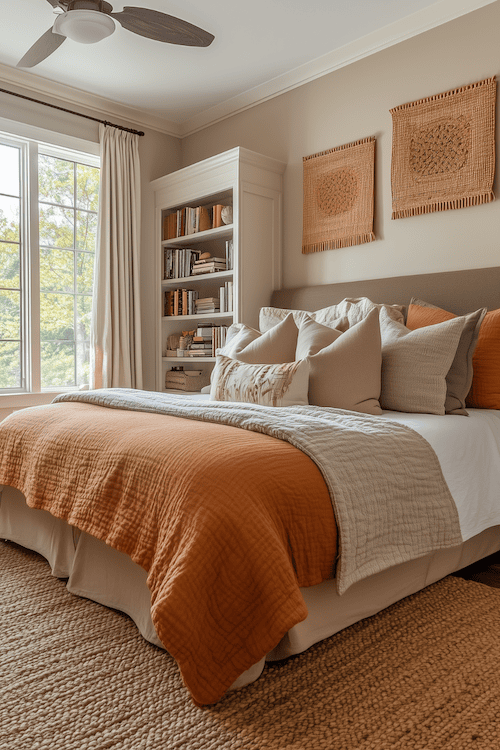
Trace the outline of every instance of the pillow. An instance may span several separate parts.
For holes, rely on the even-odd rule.
[[[257,330],[243,324],[232,324],[228,329],[226,336],[226,342],[224,346],[219,349],[217,353],[223,354],[226,356],[233,357],[253,341],[261,336],[261,333]]]
[[[288,314],[283,320],[274,327],[265,333],[256,337],[253,341],[243,348],[236,352],[233,356],[239,360],[251,364],[271,364],[290,363],[296,360],[295,354],[298,335],[298,329],[292,314]]]
[[[309,355],[313,355],[332,343],[350,327],[347,318],[343,318],[337,321],[334,328],[322,325],[313,320],[310,316],[306,315],[301,323],[299,328],[295,356],[296,360],[302,359]]]
[[[463,318],[457,318],[441,323],[411,331],[402,324],[391,319],[383,309],[380,313],[380,325],[382,341],[382,383],[380,404],[383,409],[418,413],[445,414],[446,384],[446,377],[455,356],[464,324]]]
[[[278,308],[268,307],[260,308],[259,327],[262,332],[266,332],[285,318],[288,314],[292,313],[298,327],[307,315],[317,322],[330,327],[335,327],[335,322],[340,318],[347,317],[350,327],[366,317],[370,310],[374,308],[386,310],[391,318],[400,322],[404,323],[404,306],[379,304],[374,303],[364,296],[363,298],[346,298],[339,304],[330,306],[314,312],[308,312],[297,310],[286,310]]]
[[[465,401],[471,386],[473,375],[473,355],[477,342],[481,323],[486,313],[486,309],[484,308],[463,317],[464,325],[455,356],[446,378],[447,389],[445,403],[445,414],[468,415],[465,406]],[[418,299],[412,299],[408,311],[406,327],[411,330],[432,325],[456,318],[457,316],[438,307]]]
[[[330,344],[317,353],[307,357],[310,364],[309,389],[309,404],[343,409],[370,414],[381,414],[379,399],[381,387],[381,342],[378,309],[373,309],[365,319],[356,324],[340,335]]]
[[[268,406],[278,407],[308,404],[307,394],[308,390],[309,364],[307,360],[276,364],[248,364],[218,354],[213,374],[210,395],[210,400],[253,403]]]
[[[472,386],[465,403],[472,408],[500,409],[500,308],[486,313],[480,328],[477,345],[473,357],[473,373]]]

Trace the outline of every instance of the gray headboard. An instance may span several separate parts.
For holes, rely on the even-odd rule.
[[[304,287],[290,289],[274,290],[270,304],[275,307],[313,311],[339,302],[348,297],[369,297],[373,302],[382,303],[408,305],[413,296],[459,315],[471,312],[481,307],[492,309],[500,309],[500,267],[486,268],[407,276]]]

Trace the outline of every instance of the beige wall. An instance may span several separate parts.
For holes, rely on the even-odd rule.
[[[494,265],[499,265],[500,202],[465,209],[391,221],[390,163],[392,119],[388,110],[400,104],[499,74],[498,33],[500,26],[500,6],[498,2],[335,72],[225,120],[182,140],[149,129],[140,141],[142,188],[142,255],[141,272],[143,340],[144,388],[154,388],[156,339],[154,219],[154,204],[150,181],[176,169],[239,145],[287,162],[285,177],[283,286],[291,286]],[[329,251],[307,256],[301,255],[302,209],[302,156],[372,135],[377,135],[375,242],[351,248]],[[96,123],[0,93],[0,116],[95,142],[99,139]]]
[[[181,146],[180,139],[141,127],[146,136],[139,138],[139,149],[141,165],[142,200],[141,267],[141,291],[144,387],[152,390],[155,386],[155,358],[157,345],[156,330],[156,290],[154,242],[154,197],[150,187],[150,181],[181,167]],[[4,94],[0,94],[0,117],[8,119],[93,142],[98,143],[98,123]],[[8,85],[5,88],[92,116],[102,117],[82,107],[81,109],[33,92]],[[109,120],[123,126],[138,127],[110,115]],[[5,416],[0,401],[0,417]]]
[[[500,74],[498,35],[500,28],[500,3],[495,3],[346,67],[185,138],[183,142],[182,162],[186,165],[238,145],[251,149],[287,162],[284,203],[284,286],[292,286],[498,265],[500,261],[500,200],[481,206],[391,221],[390,161],[391,157],[392,120],[389,110],[395,106]],[[371,135],[376,135],[376,189],[375,242],[351,248],[332,250],[307,256],[301,255],[302,211],[302,157]]]

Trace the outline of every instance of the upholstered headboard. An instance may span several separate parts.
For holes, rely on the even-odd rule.
[[[271,305],[275,307],[313,311],[338,303],[348,297],[369,297],[373,302],[407,305],[414,296],[458,315],[469,313],[481,307],[492,309],[500,309],[500,267],[476,269],[386,278],[276,290],[272,294]]]

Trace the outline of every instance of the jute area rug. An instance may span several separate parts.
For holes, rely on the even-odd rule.
[[[44,559],[12,544],[0,542],[0,749],[17,750],[95,750],[114,748],[165,750],[251,750],[392,750],[495,750],[500,748],[500,590],[451,576],[373,617],[338,634],[297,657],[269,667],[256,683],[223,699],[217,706],[199,709],[192,704],[170,656],[143,641],[127,617],[69,594],[63,582],[53,578]]]

